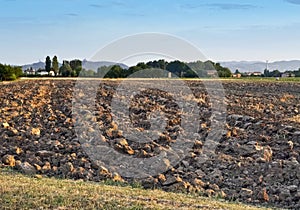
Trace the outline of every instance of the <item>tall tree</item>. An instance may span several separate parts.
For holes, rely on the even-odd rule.
[[[58,61],[57,56],[54,56],[52,60],[52,68],[54,72],[54,73],[56,77],[59,71],[59,65]]]
[[[48,73],[49,74],[51,70],[51,60],[49,56],[46,57],[45,65],[45,69]]]
[[[63,61],[63,63],[59,70],[60,74],[65,77],[71,76],[72,72],[72,69],[68,61]]]
[[[241,74],[238,69],[236,69],[235,74]]]
[[[73,60],[70,61],[70,66],[72,70],[72,76],[79,76],[80,73],[82,69],[82,61],[77,59]]]
[[[82,68],[82,61],[77,59],[72,60],[70,62],[70,67],[73,69],[71,70],[75,70],[79,68]]]
[[[269,77],[270,75],[270,74],[269,70],[265,69],[264,71],[264,75],[263,73],[264,77]]]

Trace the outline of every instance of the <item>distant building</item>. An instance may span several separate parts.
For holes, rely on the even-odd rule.
[[[252,76],[262,76],[262,73],[260,72],[254,72],[253,71]]]
[[[282,73],[281,76],[281,77],[285,78],[289,77],[293,77],[297,76],[293,73],[285,72],[286,73]]]
[[[262,73],[260,72],[247,72],[243,74],[246,76],[262,76]]]
[[[25,75],[35,75],[36,73],[36,71],[32,68],[28,69],[27,68],[24,72]]]
[[[48,75],[48,72],[44,70],[38,70],[36,73],[36,75],[44,76],[49,75],[50,76],[54,76],[55,75],[54,71],[50,71]]]
[[[48,75],[48,72],[46,71],[38,71],[37,70],[36,75],[42,75],[40,76]]]
[[[207,76],[210,77],[217,77],[218,76],[218,72],[215,70],[206,70]]]
[[[241,78],[242,75],[240,73],[236,73],[232,75],[232,77],[237,78]]]

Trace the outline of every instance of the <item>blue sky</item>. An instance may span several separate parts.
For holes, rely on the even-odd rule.
[[[97,50],[116,39],[133,34],[147,32],[168,33],[185,39],[197,46],[207,58],[217,61],[246,60],[287,60],[300,59],[300,0],[184,0],[122,0],[7,0],[0,0],[0,63],[19,64],[31,63],[40,60],[44,61],[46,56],[58,55],[59,59],[88,58],[94,54]]]

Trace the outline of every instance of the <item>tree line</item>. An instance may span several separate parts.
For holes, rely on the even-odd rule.
[[[224,67],[219,64],[221,63],[215,63],[209,60],[204,62],[198,61],[188,63],[177,60],[169,62],[162,59],[146,62],[141,62],[134,66],[127,68],[123,68],[119,65],[103,66],[99,67],[96,71],[90,69],[88,70],[82,67],[82,61],[77,59],[69,61],[64,60],[60,67],[56,56],[54,56],[52,60],[47,55],[46,60],[45,70],[48,72],[53,71],[56,77],[57,75],[65,77],[75,77],[79,76],[84,77],[93,77],[116,78],[125,78],[141,70],[151,69],[155,68],[167,70],[167,71],[172,73],[178,77],[186,78],[207,77],[231,77],[232,74],[229,68]],[[281,72],[277,70],[270,71],[265,69],[263,73],[259,76],[264,77],[281,77],[284,73],[291,76],[300,77],[300,67],[298,70]],[[243,76],[248,76],[236,70],[235,74],[240,74]]]
[[[199,61],[188,63],[183,62],[178,60],[168,62],[164,60],[157,60],[153,61],[150,61],[146,63],[141,62],[134,66],[132,66],[127,69],[122,68],[118,65],[114,65],[109,67],[105,66],[100,67],[95,74],[97,76],[101,76],[102,72],[107,72],[104,77],[109,78],[125,78],[132,74],[141,70],[153,69],[154,68],[163,69],[181,78],[186,78],[209,77],[231,77],[231,72],[228,68],[222,67],[219,63],[215,63],[211,61],[207,61],[205,62]],[[168,75],[163,75],[166,76]]]
[[[154,68],[163,69],[173,74],[177,77],[184,78],[211,77],[231,77],[232,75],[231,70],[220,65],[220,63],[215,63],[211,61],[197,61],[188,63],[177,60],[168,62],[162,59],[146,62],[141,62],[128,68],[123,68],[119,65],[103,66],[99,67],[96,71],[91,69],[87,69],[83,68],[81,60],[77,59],[69,61],[64,59],[61,65],[59,62],[57,56],[53,56],[52,60],[50,56],[47,56],[45,62],[45,69],[40,69],[36,72],[46,71],[49,75],[67,77],[93,77],[116,78],[125,78],[141,70],[153,69]],[[0,64],[0,81],[14,80],[22,76],[28,76],[28,74],[23,75],[22,67]],[[281,77],[283,73],[278,70],[269,71],[265,69],[261,76],[264,77]],[[297,70],[283,72],[291,77],[300,77],[300,68]],[[246,76],[236,70],[235,74],[240,74]],[[169,75],[158,75],[161,76],[166,77]]]
[[[22,73],[22,68],[18,66],[14,66],[2,64],[0,62],[0,81],[10,81],[15,80],[21,76],[22,76],[23,72]]]
[[[45,68],[37,70],[37,72],[47,72],[48,76],[74,77],[93,77],[116,78],[125,78],[141,70],[154,69],[156,68],[165,70],[172,73],[177,77],[184,78],[209,77],[231,77],[232,73],[229,69],[221,66],[220,63],[215,63],[211,61],[197,61],[188,63],[177,60],[168,62],[162,59],[146,62],[141,62],[135,65],[128,68],[123,68],[119,65],[103,66],[99,67],[96,71],[91,69],[85,69],[82,65],[82,61],[78,59],[70,60],[72,61],[64,60],[61,65],[59,62],[57,56],[55,56],[51,59],[48,55],[45,60]],[[36,71],[35,74],[32,68],[31,70],[31,74],[27,74],[27,72],[25,76],[36,76]],[[166,77],[169,75],[161,75],[160,76]],[[146,71],[142,73],[148,73]]]
[[[283,73],[279,71],[280,70],[276,70],[270,71],[265,69],[264,72],[263,76],[266,77],[281,77],[282,75],[283,74],[287,74],[289,78],[290,77],[300,77],[300,67],[298,70],[290,71],[286,71]]]
[[[69,61],[64,60],[59,68],[58,60],[56,55],[52,59],[47,55],[45,63],[45,71],[50,75],[54,74],[55,76],[70,77],[93,77],[116,78],[125,78],[141,70],[153,69],[154,68],[163,69],[174,74],[177,77],[189,78],[204,77],[218,76],[219,77],[231,77],[231,72],[228,68],[222,67],[219,63],[215,63],[211,61],[204,61],[206,62],[199,61],[187,63],[177,60],[169,62],[162,60],[157,60],[146,62],[141,62],[136,65],[132,66],[128,68],[123,68],[119,65],[103,66],[99,67],[95,72],[95,70],[87,69],[83,68],[81,60],[77,59]],[[169,75],[160,75],[166,77]],[[210,75],[209,72],[214,72]]]

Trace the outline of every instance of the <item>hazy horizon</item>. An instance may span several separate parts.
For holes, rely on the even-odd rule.
[[[256,63],[254,62],[260,63],[264,63],[267,61],[261,60],[262,61],[256,60],[224,60],[220,61],[216,60],[212,60],[213,62],[220,63],[237,62],[237,63],[244,62],[251,62]],[[161,58],[153,57],[153,59],[149,59],[139,60],[135,62],[118,62],[124,64],[130,67],[131,66],[133,66],[139,63],[140,62],[145,62],[157,60],[162,59],[164,59],[165,58]],[[61,64],[63,60],[71,60],[78,59],[83,61],[84,60],[90,61],[86,58],[79,58],[76,57],[72,58],[61,58],[59,61]],[[269,61],[268,59],[268,63],[281,62],[300,61],[300,59],[295,59],[291,60],[279,60]],[[30,65],[34,63],[42,62],[45,63],[44,59],[22,64],[11,64],[14,65]],[[115,61],[100,60],[98,61],[92,61],[93,62],[113,62]],[[169,59],[165,59],[165,60],[169,62],[175,60]]]

